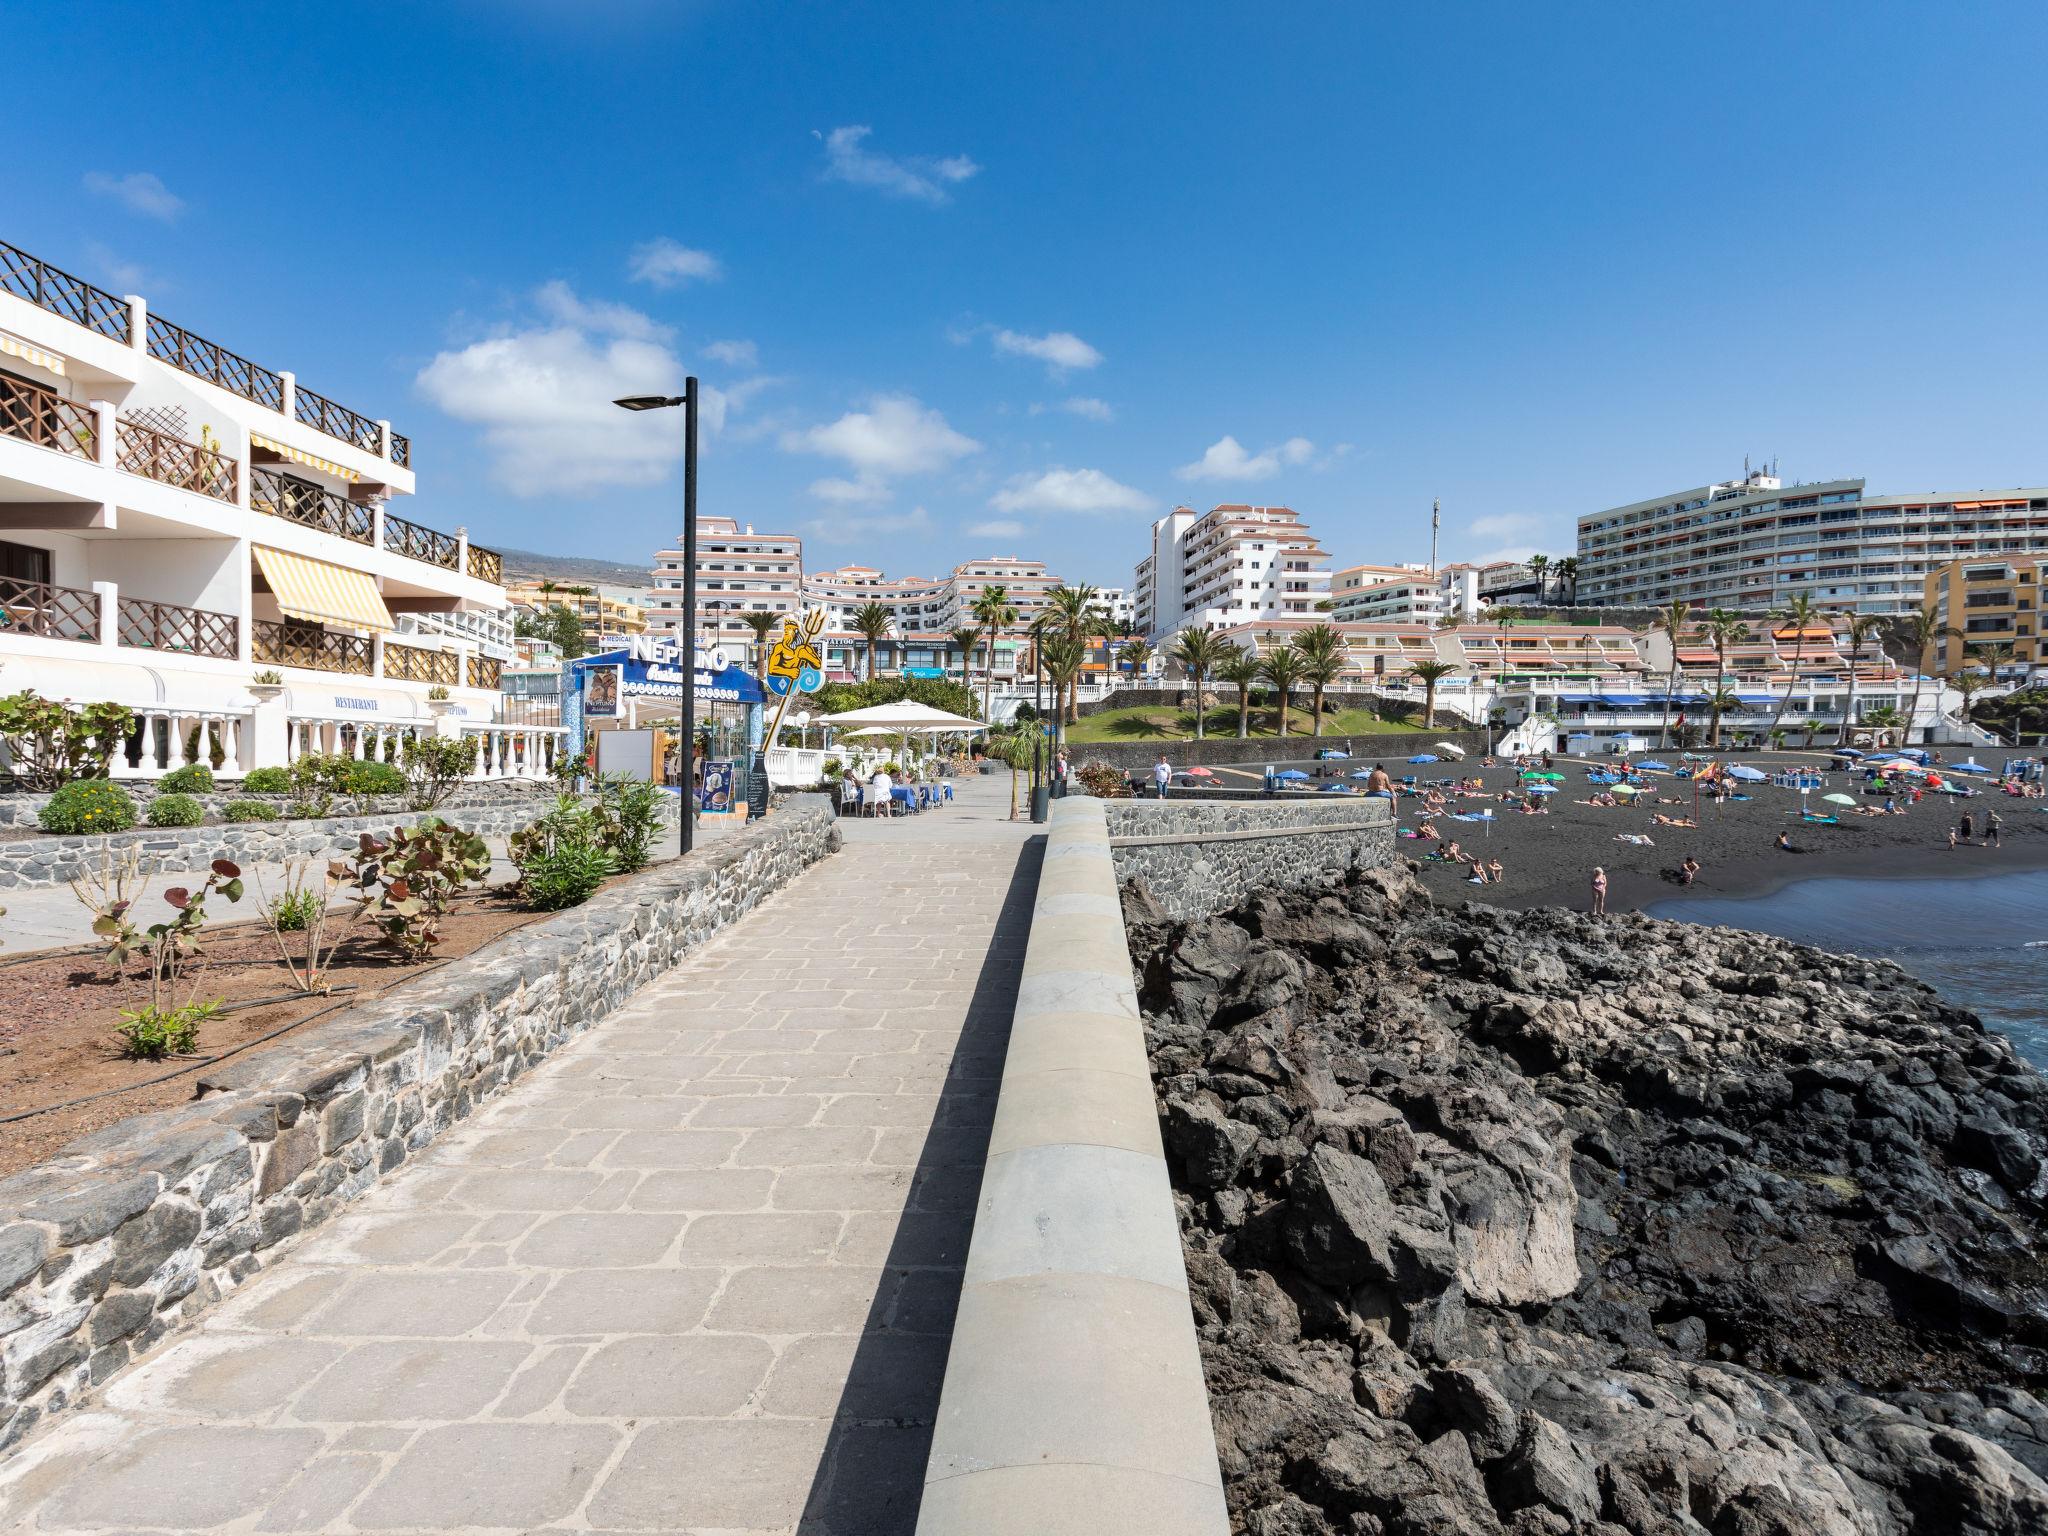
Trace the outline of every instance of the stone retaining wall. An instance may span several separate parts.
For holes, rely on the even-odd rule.
[[[429,813],[484,836],[505,835],[527,826],[546,806],[530,796],[491,804],[445,805],[430,813],[406,810],[398,796],[391,798],[398,808],[370,815],[169,828],[142,827],[103,837],[48,835],[0,840],[0,890],[56,886],[99,867],[107,849],[141,848],[144,872],[200,869],[219,857],[243,863],[270,862],[355,849],[362,831],[387,836],[395,825],[412,825]]]
[[[451,793],[441,809],[442,813],[476,806],[533,805],[552,798],[557,786],[551,781],[507,780],[464,785]],[[48,792],[0,791],[0,826],[39,829],[39,815],[52,796]],[[234,783],[218,781],[222,786],[210,792],[193,795],[211,815],[220,815],[231,800],[258,799],[282,809],[294,796],[287,794],[250,794]],[[334,795],[334,804],[367,814],[402,815],[408,812],[404,794],[379,795]],[[132,796],[140,813],[162,792],[159,781],[117,780],[117,784]]]
[[[1429,732],[1290,738],[1284,743],[1277,738],[1210,737],[1200,742],[1071,743],[1068,754],[1075,765],[1101,761],[1123,772],[1147,775],[1162,752],[1176,769],[1198,764],[1311,766],[1317,748],[1336,748],[1348,752],[1354,764],[1381,762],[1392,772],[1410,756],[1431,751],[1434,743],[1444,741],[1463,747],[1476,758],[1486,750],[1485,732],[1438,729]],[[1450,771],[1455,765],[1446,763],[1441,771]]]
[[[1145,880],[1163,907],[1175,918],[1194,918],[1225,910],[1251,891],[1309,886],[1349,867],[1380,868],[1394,859],[1394,825],[1391,802],[1376,797],[1348,796],[1326,802],[1138,800],[1104,802],[1118,883],[1135,876]]]
[[[605,1017],[636,989],[839,845],[835,822],[821,805],[792,805],[773,817],[501,939],[384,999],[343,1011],[272,1048],[238,1057],[196,1077],[204,1096],[187,1105],[131,1119],[71,1143],[57,1160],[0,1182],[0,1451],[262,1268],[277,1242],[322,1223],[552,1051]]]
[[[1054,803],[1013,1023],[922,1496],[918,1536],[1226,1536],[1229,1526],[1181,1248],[1101,800],[1077,795]]]

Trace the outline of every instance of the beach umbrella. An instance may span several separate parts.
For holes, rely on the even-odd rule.
[[[1840,793],[1831,793],[1821,797],[1825,802],[1845,806],[1853,806],[1857,803],[1854,797]]]
[[[1371,770],[1360,768],[1362,769],[1352,771],[1349,777],[1356,779],[1369,779],[1371,776]]]
[[[1439,742],[1433,745],[1437,752],[1454,759],[1462,759],[1467,755],[1465,749],[1449,742]]]
[[[1349,786],[1341,783],[1330,783],[1320,786],[1320,792],[1329,793],[1351,793]]]
[[[1526,773],[1523,778],[1532,781],[1563,782],[1564,775],[1553,772],[1539,772]]]
[[[1199,778],[1214,777],[1214,771],[1206,766],[1193,766],[1183,770],[1186,775]]]
[[[1645,786],[1624,784],[1614,786],[1610,792],[1616,795],[1626,795],[1631,796],[1646,792]]]
[[[1831,755],[1838,757],[1853,758],[1860,758],[1865,755],[1859,750],[1851,748],[1838,748],[1833,750]]]
[[[1559,793],[1555,785],[1532,785],[1526,793],[1533,795],[1547,795]]]
[[[1745,782],[1760,782],[1766,779],[1767,775],[1760,771],[1747,765],[1737,765],[1728,770],[1730,777]]]
[[[1666,772],[1671,771],[1669,764],[1656,760],[1644,760],[1636,765],[1637,770]]]
[[[1979,764],[1972,760],[1967,760],[1960,763],[1945,765],[1953,772],[1980,774],[1988,774],[1991,770],[1985,765]]]
[[[1432,754],[1425,753],[1412,756],[1407,760],[1410,764],[1426,764],[1441,761],[1438,757]]]
[[[1308,773],[1297,769],[1287,769],[1276,773],[1274,777],[1279,780],[1294,781],[1305,781],[1311,777]]]

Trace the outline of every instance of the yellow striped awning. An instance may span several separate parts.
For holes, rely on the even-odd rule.
[[[31,365],[43,368],[61,376],[66,375],[66,360],[59,355],[48,351],[10,333],[0,331],[0,355],[13,356]]]
[[[358,472],[319,456],[252,432],[250,436],[252,447],[268,450],[296,463],[342,478],[351,483],[358,482],[361,477]]]
[[[390,631],[396,627],[369,573],[258,545],[253,549],[259,567],[281,611],[289,617],[361,630]]]

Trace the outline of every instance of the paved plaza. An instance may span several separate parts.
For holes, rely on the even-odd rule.
[[[29,1439],[0,1470],[0,1529],[39,1532],[385,1532],[520,1531],[909,1533],[915,1513],[1027,928],[1040,848],[1028,823],[1010,823],[1007,775],[966,780],[953,807],[896,822],[843,822],[847,844],[498,1098],[327,1227],[305,1238],[195,1328],[108,1383],[98,1400]]]

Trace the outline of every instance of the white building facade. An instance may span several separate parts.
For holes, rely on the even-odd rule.
[[[390,427],[155,315],[141,296],[115,296],[4,243],[0,247],[0,690],[130,707],[140,722],[111,767],[115,777],[154,778],[197,758],[228,777],[310,752],[391,755],[405,736],[474,733],[485,739],[480,772],[543,771],[551,742],[498,728],[499,671],[512,652],[498,554],[400,515],[398,505],[414,491],[413,444]]]
[[[1330,595],[1330,560],[1300,516],[1290,508],[1224,504],[1199,515],[1182,506],[1153,524],[1151,553],[1138,565],[1135,576],[1135,620],[1147,640],[1162,646],[1183,629],[1194,627],[1224,628],[1267,620],[1313,618]]]
[[[802,606],[803,554],[801,538],[791,533],[761,533],[728,517],[700,516],[697,521],[697,594],[699,643],[707,648],[720,647],[752,666],[754,645],[752,632],[739,616],[750,611],[794,615]],[[645,606],[646,634],[679,638],[683,627],[684,552],[678,547],[656,551]]]

